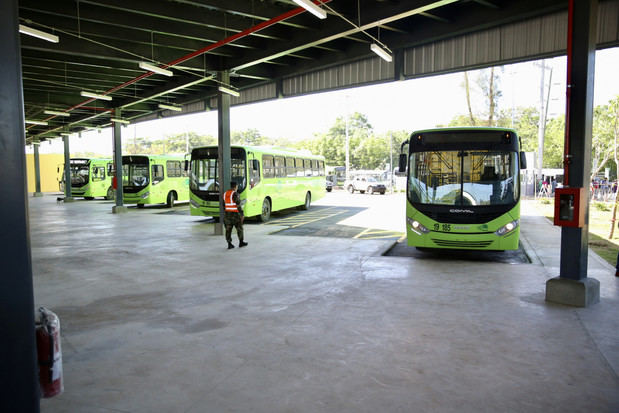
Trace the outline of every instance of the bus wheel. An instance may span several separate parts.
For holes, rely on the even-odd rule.
[[[354,189],[353,185],[349,185],[347,189],[349,193],[353,194],[354,193]]]
[[[370,195],[374,194],[373,193],[373,187],[371,186],[370,185],[367,189],[367,193]]]
[[[262,211],[260,216],[259,217],[261,222],[266,222],[270,219],[271,211],[271,204],[269,200],[270,199],[265,198],[262,205]]]
[[[311,196],[310,192],[307,192],[306,195],[305,199],[305,203],[302,205],[300,209],[303,210],[307,210],[310,208],[311,202]]]
[[[169,192],[167,199],[166,205],[168,208],[172,208],[174,205],[175,200],[176,198],[174,192]]]
[[[115,192],[113,188],[111,187],[109,188],[108,188],[106,197],[104,198],[107,200],[113,200],[115,197]]]
[[[137,204],[137,208],[142,209],[140,208],[144,208],[145,204]]]

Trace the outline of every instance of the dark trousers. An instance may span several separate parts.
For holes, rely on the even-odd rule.
[[[241,215],[236,212],[224,212],[224,216],[225,236],[227,242],[232,244],[232,228],[235,227],[240,242],[243,242],[244,237],[243,226],[241,219]]]

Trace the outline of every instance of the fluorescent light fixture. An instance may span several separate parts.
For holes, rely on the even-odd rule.
[[[52,110],[44,110],[44,113],[50,115],[60,116],[65,117],[69,117],[71,113],[58,111]]]
[[[80,94],[82,96],[97,99],[109,101],[113,100],[112,99],[112,97],[110,96],[93,93],[85,91],[81,91]]]
[[[46,121],[39,121],[26,119],[25,122],[27,124],[39,125],[44,126],[48,125],[48,122]]]
[[[310,0],[293,0],[295,3],[304,8],[308,11],[315,15],[317,17],[321,19],[325,19],[327,16],[327,14],[325,10],[319,7]]]
[[[219,86],[218,89],[219,91],[233,96],[238,97],[240,96],[240,93],[232,89],[227,88],[222,86]]]
[[[179,112],[183,110],[182,109],[180,106],[169,105],[165,104],[160,104],[157,106],[161,109],[165,109]]]
[[[20,24],[19,27],[19,32],[25,34],[45,40],[50,42],[57,43],[59,42],[59,37],[55,35],[48,33]]]
[[[170,70],[164,69],[155,65],[151,64],[147,62],[139,62],[139,67],[145,70],[170,77],[171,76],[173,76],[173,72]]]
[[[381,48],[378,44],[375,43],[371,44],[370,49],[380,57],[385,60],[385,61],[390,62],[392,61],[392,57],[391,54],[382,48]]]
[[[130,124],[130,121],[122,119],[114,118],[109,119],[113,122],[124,124]]]

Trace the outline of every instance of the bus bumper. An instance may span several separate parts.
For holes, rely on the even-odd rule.
[[[503,236],[499,236],[494,233],[475,234],[459,233],[452,232],[448,233],[444,233],[431,231],[426,234],[419,234],[407,225],[407,238],[409,246],[444,249],[479,250],[514,250],[518,249],[519,231],[519,227]]]

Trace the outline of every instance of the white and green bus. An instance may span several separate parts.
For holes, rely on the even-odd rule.
[[[407,171],[406,212],[408,246],[424,248],[495,250],[513,250],[519,247],[520,215],[520,169],[527,168],[524,153],[520,151],[519,137],[514,130],[499,128],[472,128],[447,128],[415,131],[401,146],[408,145],[409,151],[400,155],[399,168],[401,172]]]
[[[102,197],[109,200],[114,198],[114,191],[112,187],[111,176],[108,172],[112,163],[111,159],[72,158],[70,161],[71,185],[71,196],[76,197],[83,197],[88,200],[92,200],[96,197]],[[61,181],[60,188],[64,193],[64,174]],[[65,166],[59,166],[58,168],[59,172]]]
[[[169,207],[173,206],[176,201],[189,201],[189,186],[187,174],[184,168],[184,158],[180,156],[148,155],[125,155],[122,160],[123,174],[123,202],[129,204],[137,204],[137,208],[142,208],[147,204],[165,204]]]
[[[231,146],[231,180],[238,183],[238,192],[244,205],[243,209],[246,217],[257,217],[264,222],[269,220],[271,212],[294,207],[308,209],[312,201],[322,198],[325,194],[325,172],[324,157],[298,151],[265,147],[243,146]],[[190,215],[219,217],[219,207],[218,146],[194,148],[191,153],[190,194]]]

